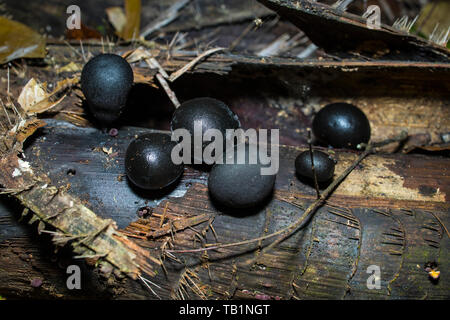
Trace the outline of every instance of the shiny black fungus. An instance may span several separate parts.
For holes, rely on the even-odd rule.
[[[183,102],[180,107],[175,110],[171,122],[171,129],[172,131],[183,128],[188,130],[192,137],[194,136],[194,125],[195,121],[201,121],[203,135],[209,129],[217,129],[222,133],[225,142],[226,134],[226,129],[235,129],[240,128],[240,123],[236,114],[223,102],[213,98],[201,97]],[[210,142],[203,142],[203,148],[205,148]],[[193,137],[191,143],[195,143]]]
[[[313,121],[313,133],[318,140],[330,146],[337,148],[345,148],[356,149],[357,145],[361,143],[367,143],[370,139],[370,132],[371,134],[370,124],[365,114],[360,109],[353,105],[345,103],[334,103],[326,106],[318,112]]]
[[[131,182],[140,188],[150,190],[156,190],[168,186],[177,180],[183,174],[183,166],[174,164],[171,159],[171,152],[176,143],[172,141],[170,135],[159,133],[148,133],[140,136],[131,142],[127,149],[125,157],[125,167],[127,176]]]
[[[314,166],[318,182],[324,182],[329,181],[333,177],[335,169],[335,162],[325,153],[315,150],[313,153]],[[298,155],[295,161],[295,167],[297,175],[310,179],[314,179],[311,163],[311,159],[310,150],[302,152]]]
[[[94,116],[101,124],[106,126],[111,124],[118,120],[126,104],[128,95],[133,83],[133,72],[128,62],[119,55],[111,54],[100,54],[89,61],[83,68],[81,76],[81,87],[90,110]]]
[[[246,144],[246,156],[245,163],[237,163],[236,158],[233,164],[226,164],[224,159],[224,164],[215,164],[212,168],[209,176],[208,183],[209,191],[213,199],[223,206],[230,208],[250,208],[255,207],[264,202],[272,192],[277,174],[271,175],[265,175],[261,174],[261,168],[266,166],[261,164],[259,160],[253,165],[249,160],[249,148]]]

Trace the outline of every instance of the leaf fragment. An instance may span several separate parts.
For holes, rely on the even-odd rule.
[[[30,28],[23,24],[0,16],[0,65],[19,58],[43,58],[46,56],[45,41],[44,37]]]

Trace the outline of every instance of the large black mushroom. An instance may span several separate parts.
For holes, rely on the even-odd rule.
[[[108,126],[118,120],[126,104],[127,98],[133,83],[133,72],[128,62],[119,55],[111,54],[100,54],[92,59],[84,66],[81,76],[81,87],[90,110],[96,119],[104,126]]]
[[[225,149],[226,129],[235,129],[240,128],[240,123],[237,116],[224,102],[208,97],[200,97],[182,103],[174,112],[171,122],[171,130],[182,129],[188,130],[191,135],[191,142],[194,143],[194,125],[196,121],[201,121],[202,135],[209,129],[217,129],[223,134],[223,145]],[[212,142],[203,142],[202,151],[207,145]],[[192,156],[194,156],[194,148],[192,145]]]
[[[247,208],[256,207],[265,201],[272,192],[275,182],[276,174],[270,175],[266,175],[262,174],[261,170],[265,165],[262,164],[257,154],[250,155],[251,149],[247,143],[244,148],[245,152],[245,161],[239,164],[237,155],[238,147],[235,151],[234,158],[231,165],[227,163],[225,154],[223,164],[215,164],[212,168],[209,176],[208,183],[209,191],[213,199],[222,205],[229,208]],[[257,161],[250,161],[251,157]]]
[[[169,135],[161,133],[148,133],[140,136],[132,141],[128,146],[125,157],[125,167],[127,176],[132,183],[142,189],[153,190],[161,189],[168,186],[178,180],[183,172],[183,166],[174,164],[171,158],[171,152],[176,143],[172,141]]]
[[[359,143],[366,143],[369,141],[371,132],[370,124],[365,114],[360,109],[353,105],[345,103],[334,103],[326,106],[318,112],[313,121],[313,133],[318,140],[327,145],[337,148],[345,148],[356,149]]]

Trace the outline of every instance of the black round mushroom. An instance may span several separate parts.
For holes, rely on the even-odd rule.
[[[94,116],[101,124],[106,126],[111,124],[118,120],[126,104],[127,98],[133,83],[133,72],[128,62],[119,55],[111,54],[100,54],[89,61],[83,68],[81,76],[81,87],[90,110]]]
[[[318,183],[319,182],[324,182],[329,181],[333,177],[335,168],[335,163],[326,153],[319,151],[313,151],[314,168],[316,173]],[[309,150],[303,152],[299,154],[295,160],[295,167],[297,175],[310,179],[314,179],[314,175],[312,170],[311,155]]]
[[[225,148],[226,133],[226,129],[235,129],[240,128],[240,122],[236,114],[223,102],[213,98],[205,97],[200,97],[182,103],[174,112],[171,122],[171,130],[182,129],[188,130],[192,138],[194,135],[194,125],[196,121],[201,121],[202,131],[203,135],[208,129],[216,129],[220,131],[224,138],[224,146]],[[210,142],[206,141],[202,144],[203,150]],[[195,142],[193,138],[191,140],[192,144]],[[192,152],[192,156],[194,156],[194,152]]]
[[[227,164],[226,157],[224,154],[224,162],[221,164],[216,163],[212,168],[209,176],[208,183],[209,191],[213,199],[222,205],[229,208],[248,208],[255,207],[261,204],[272,192],[277,174],[268,175],[262,174],[261,169],[266,166],[260,163],[258,155],[252,158],[256,161],[249,161],[252,159],[249,155],[250,148],[246,143],[245,148],[246,155],[244,163],[239,163],[237,157],[236,149],[234,155],[234,160],[231,164]]]
[[[174,164],[171,158],[171,152],[176,143],[172,141],[170,135],[159,133],[148,133],[140,136],[132,141],[127,148],[125,158],[125,167],[127,176],[132,183],[140,188],[150,190],[157,190],[168,186],[177,180],[183,174],[183,165]]]
[[[353,105],[345,103],[334,103],[326,106],[318,112],[313,121],[313,132],[317,139],[326,144],[338,148],[348,148],[355,149],[359,143],[366,143],[369,141],[371,131],[369,122],[365,114],[360,109]]]

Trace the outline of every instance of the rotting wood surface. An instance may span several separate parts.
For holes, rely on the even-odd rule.
[[[365,56],[371,59],[410,60],[421,61],[449,61],[450,52],[447,48],[421,38],[415,35],[404,32],[383,24],[378,28],[367,28],[366,19],[359,16],[342,11],[321,3],[304,0],[293,1],[283,0],[257,0],[291,22],[303,31],[318,46],[333,54],[344,57],[355,55]]]
[[[416,155],[372,155],[364,161],[342,184],[313,218],[306,228],[296,233],[274,250],[258,257],[257,264],[251,268],[244,263],[259,254],[259,250],[237,254],[253,246],[225,248],[207,253],[175,254],[180,263],[166,257],[164,265],[151,280],[162,287],[153,289],[163,298],[245,298],[271,298],[275,299],[316,298],[350,299],[363,298],[387,299],[391,298],[448,299],[449,279],[444,271],[449,269],[449,237],[442,225],[450,225],[448,197],[450,192],[449,159]],[[27,158],[34,166],[43,167],[55,184],[69,186],[68,193],[77,197],[90,208],[105,218],[113,218],[129,236],[136,236],[136,241],[152,253],[165,242],[177,249],[201,247],[201,243],[229,243],[264,235],[284,227],[296,219],[314,198],[315,191],[295,177],[293,162],[300,149],[295,147],[282,147],[280,168],[273,197],[265,207],[245,214],[227,214],[219,211],[209,199],[206,184],[207,173],[188,167],[181,181],[167,196],[159,194],[146,194],[132,188],[123,175],[123,157],[128,141],[145,129],[122,128],[116,138],[91,128],[78,128],[66,123],[49,121],[49,125],[26,149]],[[64,270],[58,269],[57,264],[47,263],[48,255],[37,242],[26,241],[29,231],[17,224],[12,205],[2,202],[6,206],[1,210],[0,283],[0,294],[58,297],[93,296],[93,291],[98,290],[98,297],[105,296],[117,298],[156,298],[140,284],[131,280],[111,281],[102,280],[84,267],[86,291],[75,293],[68,292],[58,275],[64,278]],[[191,224],[177,232],[156,238],[142,239],[142,230],[157,230],[179,218],[186,222],[185,217],[190,217]],[[369,290],[365,284],[369,276],[366,272],[369,265],[379,265],[381,269],[381,290]],[[442,275],[437,285],[431,282],[422,266],[429,261],[438,261]],[[344,169],[356,154],[337,152],[337,173]],[[39,276],[44,282],[41,288],[32,288],[28,281]],[[139,218],[136,212],[143,207],[151,208],[150,215]],[[113,149],[112,155],[101,151],[103,147]]]
[[[281,58],[265,58],[228,54],[217,54],[201,62],[170,85],[180,101],[200,96],[212,96],[225,101],[240,118],[244,128],[278,128],[282,130],[281,143],[289,145],[301,145],[306,143],[306,127],[310,126],[314,113],[328,103],[342,101],[355,104],[367,114],[371,123],[373,140],[382,140],[387,136],[396,135],[403,130],[408,130],[410,138],[403,147],[404,151],[410,151],[417,147],[447,148],[449,143],[448,136],[450,129],[450,63],[398,61],[367,61],[351,59],[339,61],[327,60],[303,61]],[[141,83],[132,90],[129,112],[124,114],[124,124],[168,130],[173,107],[163,91]],[[49,55],[53,57],[53,67],[27,66],[25,75],[27,79],[33,77],[42,81],[50,79],[59,80],[74,76],[75,72],[56,72],[60,68],[70,63],[84,65],[81,57],[65,44],[49,46]],[[76,90],[54,109],[57,118],[83,125],[93,125],[84,119],[93,120],[85,114],[75,119],[71,111],[76,115],[85,111],[78,97],[82,92]],[[168,53],[163,50],[149,50],[167,72],[174,72],[196,57],[197,53],[193,52],[172,53],[170,60],[166,59]],[[23,77],[10,72],[10,90],[13,96],[18,96],[23,87]],[[150,81],[156,73],[144,63],[137,63],[132,65],[136,73]],[[85,49],[95,55],[102,51],[101,45],[90,46],[86,42]],[[112,50],[117,53],[123,53],[133,48],[116,46]],[[6,79],[6,70],[0,70],[0,74]],[[0,83],[0,88],[6,89],[6,83]],[[63,108],[66,113],[56,113]]]

